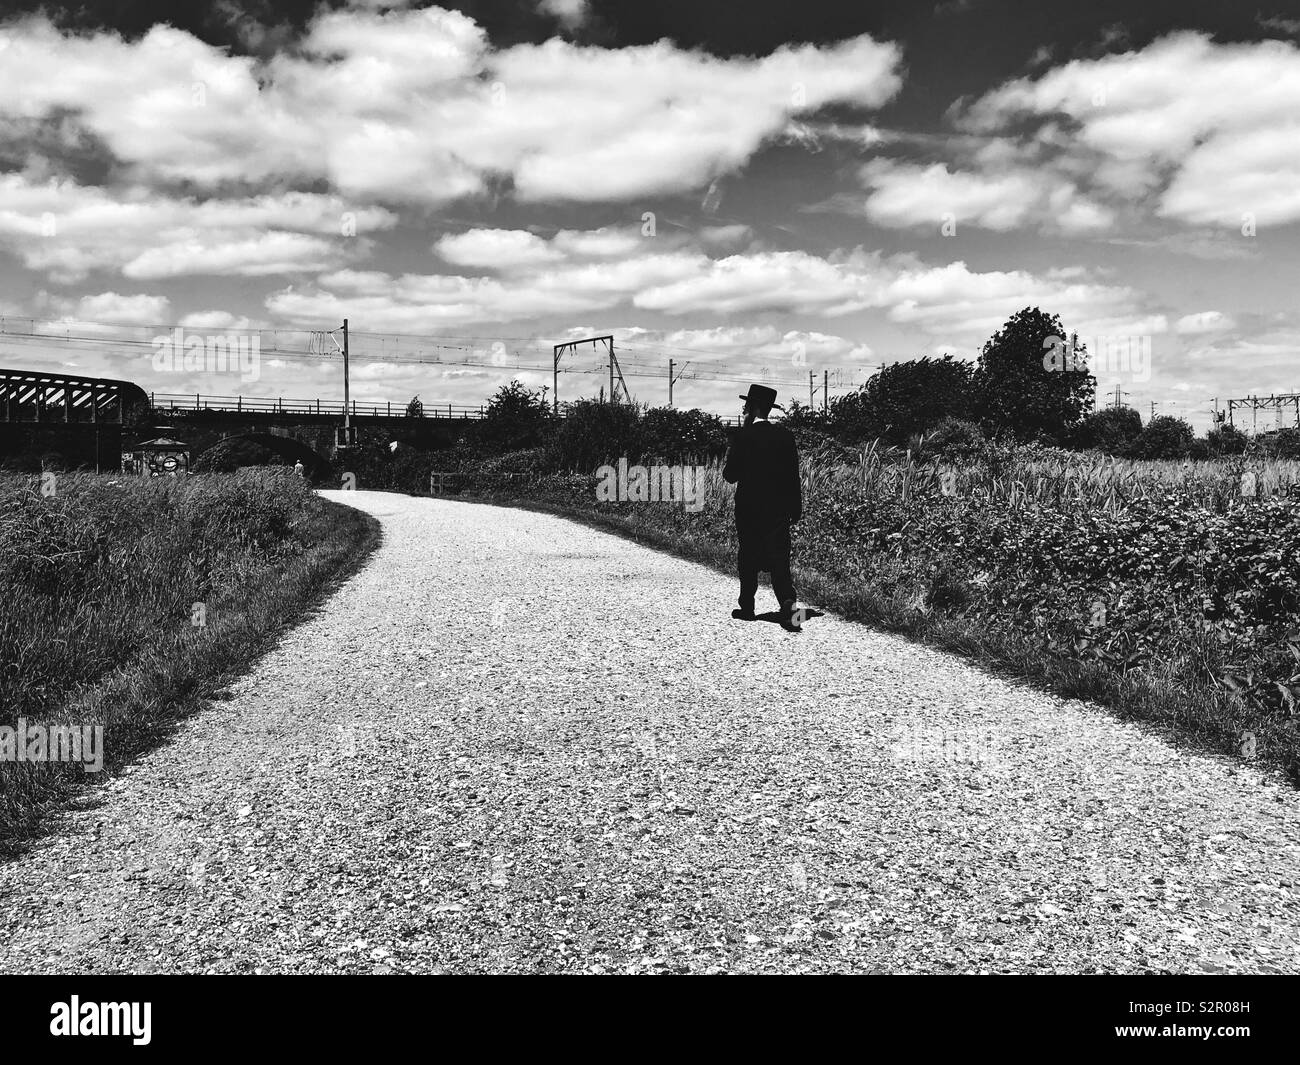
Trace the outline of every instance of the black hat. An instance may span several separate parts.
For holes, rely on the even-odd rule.
[[[760,408],[769,408],[774,405],[777,397],[777,391],[761,384],[751,384],[747,395],[738,396]]]

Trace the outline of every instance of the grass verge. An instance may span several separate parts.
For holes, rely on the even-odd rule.
[[[103,770],[111,771],[161,743],[176,725],[273,647],[278,637],[362,565],[382,540],[378,522],[366,513],[319,498],[299,482],[269,471],[245,471],[163,484],[80,475],[62,477],[55,493],[43,498],[30,477],[0,482],[0,590],[22,609],[0,622],[0,725],[102,727]],[[105,776],[69,762],[0,760],[0,857],[18,853],[74,794]],[[204,624],[195,624],[195,608],[201,605]]]

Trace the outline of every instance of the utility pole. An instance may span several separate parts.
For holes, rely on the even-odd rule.
[[[1156,401],[1150,401],[1150,418],[1153,420],[1155,417],[1155,413]]]
[[[343,335],[344,402],[344,440],[345,446],[351,446],[352,438],[350,430],[350,395],[349,372],[349,326],[348,319],[344,318],[342,327]]]
[[[668,398],[668,406],[672,408],[673,402],[673,388],[675,381],[680,379],[689,365],[689,362],[683,365],[681,371],[675,374],[674,369],[676,364],[674,360],[670,358],[669,363]]]
[[[1128,394],[1127,392],[1122,392],[1119,384],[1117,381],[1115,388],[1115,392],[1113,409],[1119,410],[1123,405],[1121,397]]]
[[[823,399],[823,413],[826,413],[828,409],[828,384],[829,374],[828,370],[824,369],[823,374],[823,385],[822,389]]]
[[[614,351],[614,339],[611,335],[608,340],[608,346],[611,374],[611,387],[610,392],[611,402],[618,402],[618,394],[614,384],[614,374],[617,373],[618,382],[622,387],[624,396],[628,402],[632,403],[632,397]]]

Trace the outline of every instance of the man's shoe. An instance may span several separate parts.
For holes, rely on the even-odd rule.
[[[757,619],[752,609],[739,609],[733,609],[732,614],[733,619],[745,621],[752,621]]]
[[[794,602],[783,603],[780,615],[780,623],[782,628],[789,632],[802,632],[801,623],[804,611],[795,609]]]

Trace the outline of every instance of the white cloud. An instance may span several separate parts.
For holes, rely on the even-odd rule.
[[[503,269],[525,267],[561,259],[563,255],[540,237],[528,231],[476,228],[460,234],[445,236],[436,242],[434,250],[445,261],[455,266],[465,266],[492,269]]]
[[[1176,32],[1140,50],[1066,63],[1035,79],[1016,79],[989,93],[960,113],[965,129],[997,134],[1014,128],[1028,117],[1045,120],[1033,147],[1051,147],[1053,158],[1092,174],[1098,193],[1137,203],[1153,196],[1156,213],[1180,222],[1239,227],[1246,212],[1263,224],[1300,221],[1300,132],[1295,117],[1300,105],[1300,49],[1286,41],[1268,40],[1246,43],[1217,43],[1202,32]],[[1068,136],[1061,138],[1061,123],[1068,124]]]
[[[633,306],[675,314],[698,312],[729,314],[761,310],[842,315],[874,305],[876,283],[870,272],[846,263],[835,263],[801,251],[781,251],[729,256],[723,259],[702,261],[688,276],[640,290],[633,298]]]
[[[611,261],[547,260],[542,256],[496,276],[409,274],[347,270],[321,276],[316,286],[286,288],[267,298],[270,313],[302,325],[348,314],[376,329],[419,332],[450,326],[532,320],[633,308],[676,316],[776,313],[829,317],[871,311],[971,351],[1015,312],[1030,304],[1061,314],[1066,327],[1084,334],[1147,334],[1167,331],[1167,321],[1148,307],[1141,292],[1106,283],[1082,268],[1065,268],[1038,275],[1025,271],[972,272],[963,261],[937,267],[859,250],[826,258],[799,251],[758,251],[711,258],[699,248],[684,246],[659,253],[654,241],[644,241],[642,253]],[[767,354],[777,354],[796,341],[805,344],[807,355],[834,350],[847,359],[869,358],[870,349],[820,332],[742,325],[674,332],[664,344],[726,352],[746,343]]]
[[[223,310],[211,310],[188,313],[180,318],[177,324],[182,327],[200,330],[249,330],[265,328],[267,323],[258,321]]]
[[[919,267],[903,270],[889,283],[880,297],[893,321],[919,326],[931,334],[951,336],[954,341],[980,342],[999,328],[1013,314],[1026,306],[1038,306],[1061,317],[1064,327],[1084,335],[1163,332],[1168,324],[1144,312],[1142,295],[1128,287],[1107,285],[1077,277],[1037,277],[1024,270],[975,273],[960,261],[941,267]]]
[[[552,240],[552,245],[570,257],[584,259],[599,259],[623,257],[647,249],[647,238],[642,236],[638,229],[607,227],[595,230],[560,230]],[[662,237],[662,243],[670,247],[674,241]]]
[[[57,281],[73,283],[94,270],[113,270],[135,279],[167,277],[185,274],[248,276],[336,268],[352,257],[366,254],[371,242],[364,234],[395,226],[397,217],[386,209],[351,205],[337,196],[299,193],[201,201],[157,195],[140,186],[113,191],[56,178],[38,182],[18,173],[0,175],[0,246],[10,249],[30,269],[46,272]],[[343,237],[343,230],[356,231],[357,237]]]
[[[540,11],[555,18],[568,28],[572,29],[584,23],[589,13],[588,0],[540,0],[537,7]]]
[[[7,26],[10,43],[0,70],[0,118],[39,121],[70,113],[128,169],[143,179],[193,183],[213,190],[236,184],[324,180],[345,194],[392,202],[440,203],[483,191],[495,176],[508,175],[520,200],[603,201],[673,193],[705,186],[720,174],[738,168],[795,116],[836,103],[878,108],[898,90],[899,48],[864,36],[827,46],[786,46],[763,58],[723,58],[681,49],[667,41],[613,50],[558,40],[495,49],[477,23],[457,12],[428,8],[408,11],[320,10],[295,48],[265,60],[229,55],[169,26],[156,26],[136,42],[105,33],[65,36],[42,17],[28,17]]]
[[[1175,333],[1187,335],[1194,335],[1225,331],[1236,328],[1236,323],[1233,318],[1217,310],[1212,310],[1186,315],[1179,318],[1175,324]]]
[[[117,325],[130,324],[156,325],[167,324],[171,305],[166,297],[143,294],[125,295],[114,292],[104,292],[74,299],[62,297],[50,297],[47,304],[63,321],[100,325]]]
[[[624,349],[650,349],[673,356],[679,365],[723,362],[741,356],[782,361],[802,369],[806,364],[817,365],[845,360],[861,361],[872,357],[872,349],[862,342],[841,336],[814,331],[781,329],[772,325],[757,326],[725,326],[668,330],[631,327],[618,329],[617,334]]]
[[[318,271],[337,265],[340,250],[328,241],[308,235],[281,232],[242,237],[224,237],[209,233],[150,248],[123,266],[122,273],[130,278],[161,278],[188,275],[214,274],[234,276],[263,276],[304,271]]]
[[[698,234],[703,244],[710,247],[731,247],[748,242],[753,237],[753,230],[748,225],[740,224],[703,227]]]
[[[858,176],[869,192],[865,205],[866,216],[878,224],[890,226],[930,225],[937,229],[946,221],[972,224],[992,230],[1011,230],[1031,220],[1072,233],[1109,227],[1114,213],[1080,195],[1071,183],[1044,171],[1017,167],[1000,171],[949,171],[945,164],[917,165],[881,158],[863,165]]]

